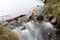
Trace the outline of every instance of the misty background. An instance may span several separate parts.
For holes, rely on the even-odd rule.
[[[36,0],[0,0],[0,20],[4,19],[8,19],[21,15],[25,14],[29,14],[29,10],[30,11],[34,9],[38,10],[42,10],[44,3],[43,5],[42,1]],[[37,6],[38,5],[41,7],[37,8]]]

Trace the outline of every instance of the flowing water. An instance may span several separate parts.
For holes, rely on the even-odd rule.
[[[14,31],[20,36],[22,40],[46,40],[47,33],[53,29],[53,26],[48,22],[43,22],[39,23],[32,20],[32,21],[26,23],[23,25],[27,28],[23,30],[22,31],[18,28],[13,29],[13,31]]]
[[[31,11],[31,10],[36,10],[38,16],[40,13],[43,13],[44,10],[44,4],[42,0],[39,1],[39,0],[3,0],[2,1],[0,0],[0,19],[2,19],[3,16],[3,19],[9,19],[18,15],[25,14],[29,13],[29,11]],[[21,37],[21,40],[46,40],[46,36],[48,32],[51,31],[53,29],[53,26],[49,22],[41,22],[40,24],[39,22],[36,22],[34,20],[32,20],[26,23],[23,23],[23,24],[25,26],[26,29],[22,30],[19,27],[17,27],[15,29],[12,30],[15,31],[18,36]],[[7,14],[9,17],[6,16]],[[36,6],[38,5],[39,7]],[[4,14],[4,15],[3,14]],[[6,17],[5,16],[6,16]],[[7,17],[7,18],[6,17]]]

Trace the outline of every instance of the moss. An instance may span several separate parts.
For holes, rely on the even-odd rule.
[[[56,17],[57,19],[58,24],[60,24],[60,0],[46,0],[45,9],[49,15],[50,13],[51,15]]]

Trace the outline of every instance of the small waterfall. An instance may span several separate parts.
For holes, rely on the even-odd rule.
[[[17,33],[16,34],[20,37],[21,37],[21,40],[46,40],[46,36],[48,32],[51,31],[53,29],[53,26],[49,22],[41,22],[40,24],[39,22],[35,22],[34,20],[32,20],[26,23],[23,23],[23,25],[25,26],[26,29],[22,30],[19,27],[17,27],[15,29],[12,30]],[[16,9],[21,10],[18,12],[19,15],[21,11],[24,11],[22,13],[24,13],[24,14],[27,12],[28,14],[30,10],[36,10],[38,16],[40,13],[43,13],[43,10],[44,10],[44,3],[41,1],[41,2],[36,2],[35,0],[33,0],[33,2],[31,3],[32,0],[29,1],[29,0],[28,1],[26,0],[23,2],[23,0],[20,1],[20,2],[18,3],[19,4],[20,2],[22,2],[22,4],[25,2],[25,3],[27,3],[28,5],[25,4],[26,6],[23,5],[21,6],[21,5],[19,6],[18,4],[17,8]],[[15,13],[15,12],[17,13],[16,11],[15,8],[13,10],[15,10],[14,12],[11,12],[12,10],[7,13]],[[29,11],[26,10],[23,10],[23,9],[28,8]],[[20,6],[22,7],[23,6],[23,9],[22,10],[20,9]],[[39,7],[36,6],[38,5]],[[26,1],[26,2],[25,1]],[[28,3],[29,3],[29,4]],[[33,3],[33,4],[32,3]],[[32,4],[32,5],[31,4]],[[19,7],[18,6],[19,6]],[[10,15],[10,14],[9,14]],[[15,15],[14,15],[15,16]]]
[[[13,18],[19,15],[26,14],[26,13],[29,14],[29,11],[31,11],[31,10],[36,10],[38,16],[40,13],[43,13],[44,10],[44,3],[41,1],[40,0],[13,0],[13,1],[8,1],[8,0],[5,0],[5,1],[8,1],[8,3],[7,2],[4,2],[3,7],[1,6],[1,9],[6,10],[4,12],[1,12],[1,15],[0,16],[4,16],[3,14],[5,13],[5,14],[11,15]],[[20,37],[21,37],[21,40],[46,40],[46,36],[48,32],[51,31],[53,29],[53,26],[49,22],[41,22],[40,24],[39,22],[36,22],[34,20],[32,20],[26,23],[23,23],[23,24],[25,26],[26,29],[22,30],[19,27],[17,27],[15,29],[12,30],[17,33],[16,34]],[[7,5],[4,4],[7,3]],[[5,17],[4,19],[6,19]],[[16,5],[18,5],[16,6]],[[8,10],[8,9],[10,9]],[[0,18],[0,19],[2,19]],[[2,3],[2,2],[1,3]],[[12,2],[12,3],[11,3]],[[9,4],[8,3],[9,3]],[[10,17],[9,17],[10,18]]]
[[[43,22],[39,23],[32,20],[32,21],[29,22],[24,24],[24,25],[26,28],[26,29],[21,31],[19,28],[16,28],[12,30],[14,31],[19,34],[17,35],[20,35],[21,39],[24,40],[46,40],[46,36],[49,31],[53,30],[53,26],[48,22]]]

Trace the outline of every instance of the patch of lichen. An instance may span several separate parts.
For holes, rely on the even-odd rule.
[[[57,19],[57,21],[60,25],[60,0],[46,0],[45,9],[47,12],[47,13],[51,14],[51,15],[56,17]]]
[[[0,23],[0,40],[19,40],[18,36],[11,30],[7,28],[3,27]]]

